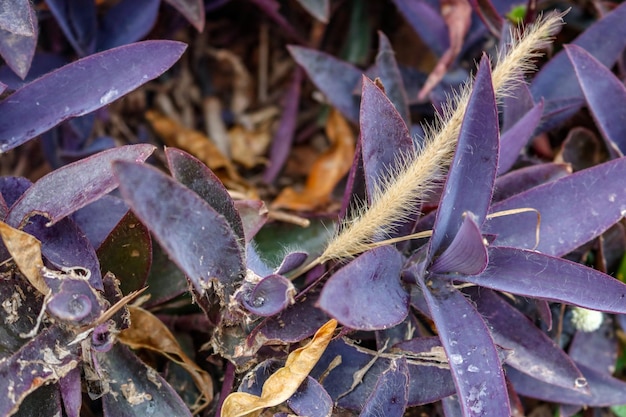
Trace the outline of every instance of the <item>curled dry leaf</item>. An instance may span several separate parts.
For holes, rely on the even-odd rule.
[[[205,398],[205,404],[211,403],[213,396],[213,383],[211,378],[207,372],[202,369],[190,358],[186,355],[172,333],[159,319],[149,312],[139,307],[133,306],[128,306],[131,324],[130,327],[122,331],[118,337],[120,341],[134,349],[144,348],[161,353],[169,359],[183,367],[190,374],[199,390]]]
[[[303,211],[313,210],[329,202],[332,191],[343,176],[347,174],[351,166],[355,149],[355,140],[354,135],[347,121],[336,109],[330,113],[326,127],[326,132],[332,146],[314,162],[303,192],[298,192],[289,187],[282,191],[272,204],[272,208],[284,208]]]
[[[284,367],[279,369],[264,382],[261,397],[243,392],[232,393],[225,399],[221,413],[222,417],[258,417],[264,408],[276,406],[289,399],[296,391],[316,364],[330,341],[338,322],[333,319],[323,325],[315,334],[308,344],[291,352],[288,357]]]
[[[20,271],[38,291],[45,295],[49,293],[50,291],[44,280],[40,272],[43,266],[41,250],[41,242],[33,236],[12,227],[0,221],[0,235],[7,249],[13,258]]]

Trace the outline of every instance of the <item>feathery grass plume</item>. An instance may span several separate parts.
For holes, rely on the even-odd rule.
[[[341,231],[330,242],[322,254],[310,264],[298,271],[297,275],[329,260],[350,258],[371,248],[375,237],[389,232],[397,224],[411,214],[412,208],[430,192],[444,179],[449,165],[453,157],[463,118],[468,106],[471,90],[470,82],[445,106],[443,114],[435,124],[427,127],[424,145],[409,155],[402,156],[397,168],[383,179],[372,197],[370,207],[359,210],[357,215],[347,221]],[[534,69],[533,60],[541,55],[541,51],[548,45],[563,23],[562,13],[550,13],[522,31],[518,29],[514,30],[511,37],[513,41],[507,53],[500,57],[492,73],[492,79],[496,97],[505,95],[516,82],[521,82],[520,74]]]

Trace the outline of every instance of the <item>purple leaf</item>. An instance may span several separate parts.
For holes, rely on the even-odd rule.
[[[144,364],[127,348],[118,343],[113,346],[112,350],[105,354],[101,353],[95,353],[99,367],[102,373],[100,377],[105,379],[109,384],[110,390],[102,398],[103,411],[105,416],[127,417],[143,416],[166,417],[174,416],[181,417],[192,417],[189,409],[172,388],[159,374]]]
[[[363,254],[336,272],[325,285],[320,295],[319,304],[321,308],[344,325],[354,329],[365,330],[373,330],[389,328],[401,322],[408,315],[409,295],[400,282],[400,273],[402,266],[402,256],[393,247],[383,246],[371,250]]]
[[[474,275],[481,272],[487,267],[488,261],[487,249],[482,236],[478,225],[477,225],[471,212],[465,212],[463,215],[463,222],[456,235],[452,241],[442,254],[437,257],[429,268],[429,271],[438,274],[445,274],[449,273],[454,274]]]
[[[151,297],[146,303],[145,307],[156,306],[160,305],[189,291],[189,285],[183,272],[170,259],[159,244],[152,244],[153,250],[152,263],[146,284],[149,288],[149,292]]]
[[[283,310],[289,305],[293,303],[293,298],[295,289],[289,280],[280,275],[274,274],[264,278],[247,294],[243,294],[243,304],[247,310],[260,316],[271,316],[276,314]]]
[[[79,417],[82,403],[81,376],[81,368],[75,368],[70,371],[62,378],[59,381],[59,385],[63,402],[63,408],[67,416],[68,417]]]
[[[331,398],[318,381],[308,376],[303,383],[287,402],[290,408],[300,416],[317,417],[331,417],[333,409],[333,402]]]
[[[10,0],[3,3],[0,7],[0,54],[7,64],[20,78],[24,79],[29,71],[37,43],[38,35],[37,15],[28,1],[20,0]]]
[[[402,357],[399,359],[394,359],[390,361],[388,369],[383,372],[379,377],[373,391],[368,398],[359,416],[362,417],[374,417],[382,415],[389,417],[403,417],[408,401],[409,373],[406,358]]]
[[[536,129],[540,121],[543,111],[543,101],[540,101],[522,117],[509,129],[502,134],[501,138],[500,153],[498,163],[498,170],[497,175],[500,175],[508,171],[512,167],[524,146],[528,143]]]
[[[4,400],[0,402],[0,415],[12,415],[17,409],[24,398],[42,385],[55,382],[64,376],[78,365],[78,351],[80,344],[68,345],[74,337],[73,332],[62,330],[58,325],[43,330],[34,338],[30,340],[16,352],[0,361],[0,394]],[[61,354],[56,350],[54,346],[62,346],[65,353]]]
[[[263,180],[268,183],[272,183],[277,177],[284,165],[286,161],[293,142],[296,126],[300,97],[301,86],[303,74],[302,69],[298,67],[294,70],[291,82],[284,94],[283,101],[283,109],[278,126],[273,136],[270,152],[270,162],[263,176]]]
[[[574,44],[590,52],[599,62],[608,67],[612,66],[619,57],[626,46],[626,27],[623,23],[626,19],[626,4],[622,4],[596,22],[575,39]],[[564,49],[547,62],[535,77],[530,88],[536,102],[543,96],[546,100],[546,107],[551,109],[550,102],[560,99],[582,98],[582,92],[577,81],[570,61],[567,57]],[[565,113],[570,116],[580,107],[576,106]],[[561,103],[558,108],[565,109]],[[611,38],[611,42],[606,41]]]
[[[512,86],[512,91],[502,97],[502,120],[501,131],[506,132],[510,129],[525,115],[535,106],[532,95],[526,82],[520,80]]]
[[[124,294],[144,288],[152,262],[152,243],[149,231],[130,210],[119,222],[104,241],[98,248],[97,252],[101,268],[104,273],[109,272],[113,273],[120,282],[120,288]]]
[[[57,54],[41,52],[37,52],[34,56],[27,76],[23,79],[18,76],[7,66],[0,67],[0,79],[6,84],[8,89],[12,91],[19,89],[30,82],[66,64],[67,60],[59,55]]]
[[[585,395],[584,392],[579,393],[570,389],[566,389],[537,380],[512,368],[507,368],[507,376],[517,392],[521,395],[542,400],[559,403],[579,405],[593,407],[604,407],[626,403],[626,383],[594,369],[578,364],[579,368],[584,375],[584,379],[579,381],[579,385],[583,385],[587,384],[590,390],[590,394]]]
[[[0,194],[0,220],[3,221],[5,220],[6,216],[8,213],[8,207],[1,193]]]
[[[382,186],[382,182],[393,172],[398,163],[398,153],[409,153],[413,148],[413,143],[406,125],[401,116],[384,92],[365,76],[363,76],[363,86],[360,112],[361,146],[368,198],[370,202],[378,189]]]
[[[287,48],[294,59],[305,71],[316,86],[341,113],[352,122],[356,124],[359,118],[358,98],[354,97],[352,93],[355,87],[361,78],[362,73],[359,69],[328,54],[312,49],[292,45]]]
[[[604,232],[612,225],[621,219],[626,211],[626,183],[614,179],[626,177],[626,160],[622,158],[572,174],[566,177],[534,188],[491,206],[491,212],[522,208],[533,208],[539,211],[541,218],[539,243],[535,250],[549,255],[562,256]],[[491,233],[498,236],[494,245],[530,248],[535,247],[537,218],[535,213],[526,213],[499,217],[491,219],[483,226],[483,232]]]
[[[164,0],[180,12],[199,32],[203,31],[205,23],[205,12],[203,0]]]
[[[489,0],[469,0],[472,7],[484,24],[494,36],[500,36],[504,25],[504,21],[502,17],[495,8],[493,3]],[[506,9],[502,14],[506,13]]]
[[[268,220],[268,215],[269,211],[262,200],[237,200],[233,202],[239,216],[243,227],[243,231],[246,243],[250,243],[255,236]]]
[[[509,402],[506,385],[498,353],[484,320],[462,293],[449,284],[435,275],[425,283],[420,279],[420,284],[427,301],[448,359],[464,416],[498,417],[510,415]]]
[[[152,28],[157,18],[160,2],[160,0],[123,0],[111,7],[100,21],[101,25],[98,35],[98,50],[104,50],[138,41],[146,36]]]
[[[440,13],[424,0],[393,0],[393,2],[414,30],[424,41],[437,56],[441,56],[449,47],[449,36],[447,27]]]
[[[463,281],[473,283],[480,286],[530,297],[555,301],[576,305],[590,309],[625,314],[626,310],[626,285],[616,279],[596,270],[573,262],[532,251],[513,248],[491,246],[489,252],[490,266],[478,276],[460,276],[455,278]]]
[[[248,0],[258,7],[271,19],[278,25],[281,31],[281,35],[286,36],[296,42],[303,45],[307,44],[307,40],[291,25],[279,11],[281,4],[276,0]]]
[[[210,285],[214,285],[224,303],[233,292],[235,286],[244,276],[243,253],[236,236],[223,216],[218,213],[194,192],[153,168],[139,164],[121,161],[116,161],[113,166],[120,183],[120,189],[125,199],[135,213],[155,236],[165,250],[189,278],[198,292],[203,295]]]
[[[478,311],[486,320],[495,343],[506,350],[511,350],[512,354],[507,357],[506,363],[520,371],[525,373],[539,380],[568,389],[575,389],[575,381],[583,376],[568,356],[548,337],[542,332],[524,315],[501,298],[491,291],[485,289],[475,290],[470,289],[470,293]]]
[[[94,53],[96,45],[97,12],[95,2],[90,2],[86,3],[81,0],[46,0],[47,5],[59,24],[64,34],[79,56],[83,57]]]
[[[233,231],[240,239],[244,240],[244,230],[242,222],[234,203],[227,190],[216,175],[204,164],[193,156],[181,150],[174,148],[167,148],[165,151],[169,168],[174,178],[197,194],[228,221]]]
[[[284,258],[280,265],[277,269],[275,273],[278,274],[286,274],[299,266],[301,266],[306,260],[309,255],[305,252],[295,251],[297,252],[292,252],[287,254]]]
[[[23,231],[32,235],[41,241],[42,245],[42,255],[53,265],[59,269],[65,268],[80,267],[84,268],[90,271],[89,283],[93,287],[99,290],[103,288],[102,279],[99,262],[95,250],[86,237],[73,221],[69,218],[63,219],[50,227],[46,225],[46,218],[39,216],[34,216],[29,219],[28,223],[23,229]]]
[[[84,233],[94,248],[99,248],[107,237],[129,210],[128,206],[121,198],[110,195],[105,195],[75,212],[71,217],[72,219]]]
[[[2,176],[0,179],[0,193],[3,196],[4,200],[9,208],[13,205],[32,184],[32,182],[26,178],[22,177]]]
[[[607,147],[615,153],[615,147],[619,148],[620,156],[626,153],[626,104],[626,88],[623,84],[612,72],[585,50],[575,45],[564,45],[567,55],[572,63],[579,83],[593,117],[603,137],[607,142]]]
[[[329,0],[298,0],[301,6],[310,14],[318,20],[323,23],[328,23],[329,20],[330,8]]]
[[[146,41],[117,48],[89,56],[50,73],[28,84],[0,103],[0,131],[2,135],[0,142],[0,153],[5,152],[50,129],[66,119],[86,114],[100,108],[162,74],[179,59],[186,47],[183,43],[171,41]]]
[[[605,316],[601,327],[595,331],[591,332],[584,332],[580,331],[576,332],[568,350],[569,356],[577,363],[610,375],[615,372],[615,365],[618,358],[618,353],[619,346],[616,334],[614,328],[614,320]]]
[[[70,214],[103,196],[117,187],[117,182],[111,170],[111,162],[115,160],[138,161],[144,161],[154,151],[155,147],[147,144],[141,144],[114,148],[56,170],[41,178],[23,194],[21,198],[13,205],[6,222],[16,227],[22,224],[32,212],[46,216],[50,221],[47,225],[53,225]]]
[[[376,57],[376,65],[378,73],[384,87],[385,93],[397,110],[406,125],[410,125],[411,122],[407,94],[401,74],[395,58],[395,54],[388,39],[383,32],[379,31],[379,46],[378,53]]]
[[[472,212],[479,227],[484,221],[491,199],[497,166],[499,139],[498,117],[491,77],[491,73],[488,59],[485,54],[481,61],[474,83],[467,110],[463,121],[455,155],[446,182],[437,214],[430,243],[429,255],[431,258],[446,248],[454,239],[464,220],[462,214],[467,211]]]
[[[532,165],[527,167],[514,170],[497,178],[495,184],[492,202],[498,202],[542,184],[550,182],[564,177],[572,173],[571,167],[567,164],[561,163],[546,163],[544,164]]]

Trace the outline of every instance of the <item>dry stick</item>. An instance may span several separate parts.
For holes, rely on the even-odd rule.
[[[443,116],[436,123],[437,130],[431,126],[427,131],[423,147],[415,150],[413,154],[401,157],[400,166],[384,178],[373,196],[369,208],[362,208],[353,219],[345,223],[340,233],[333,238],[320,256],[293,273],[294,278],[327,261],[350,258],[371,248],[375,236],[381,233],[388,233],[393,227],[411,214],[411,208],[433,190],[435,185],[445,177],[447,168],[453,157],[463,118],[468,106],[472,85],[468,83],[456,97],[445,107]],[[552,37],[563,23],[562,18],[563,14],[551,13],[540,19],[534,25],[525,28],[523,35],[518,33],[511,37],[514,41],[508,53],[500,58],[492,74],[492,80],[496,96],[504,96],[519,79],[520,72],[531,71],[534,67],[532,62],[550,42]]]

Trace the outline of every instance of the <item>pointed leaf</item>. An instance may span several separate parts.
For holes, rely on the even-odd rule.
[[[20,0],[4,1],[0,8],[0,54],[3,58],[8,66],[23,80],[28,74],[37,44],[38,34],[37,16],[33,8],[28,1]]]
[[[296,251],[287,254],[282,261],[280,266],[276,269],[275,273],[284,275],[293,270],[304,263],[308,256],[306,252]]]
[[[451,285],[433,275],[426,283],[419,280],[448,359],[464,416],[498,417],[511,415],[506,385],[498,353],[484,320],[462,293],[457,290]]]
[[[160,0],[125,0],[119,2],[109,9],[100,21],[98,37],[98,50],[105,50],[138,41],[145,37],[153,27],[156,21],[159,9]]]
[[[402,357],[399,359],[394,359],[390,361],[389,368],[382,373],[379,378],[373,392],[368,398],[359,416],[362,417],[376,417],[382,415],[389,417],[403,417],[408,401],[409,374],[406,359]]]
[[[626,103],[626,87],[611,71],[589,53],[577,45],[564,45],[568,57],[572,63],[579,83],[593,117],[609,148],[617,147],[623,156],[626,152]]]
[[[509,129],[502,134],[501,138],[500,153],[498,163],[498,176],[506,172],[512,167],[524,146],[528,143],[536,129],[540,121],[543,111],[543,101],[541,101],[533,107],[524,115]]]
[[[616,333],[614,330],[615,324],[613,318],[605,317],[600,328],[595,331],[589,332],[584,332],[580,331],[576,332],[568,350],[569,356],[577,363],[607,374],[612,375],[615,371],[619,350],[619,345]]]
[[[234,232],[240,239],[244,240],[244,230],[242,221],[235,206],[234,202],[227,190],[216,175],[205,165],[195,157],[181,150],[174,148],[166,148],[165,152],[167,158],[168,166],[174,178],[197,194],[227,220]]]
[[[321,22],[328,23],[329,19],[330,7],[329,0],[297,0],[303,8],[314,17]]]
[[[401,116],[387,96],[367,77],[363,76],[363,84],[361,106],[360,111],[361,145],[368,199],[371,203],[373,197],[383,184],[384,179],[388,177],[396,169],[399,162],[398,155],[404,153],[410,153],[413,149],[413,143],[406,125]]]
[[[205,12],[203,0],[164,0],[178,10],[199,32],[203,31],[205,23]]]
[[[245,240],[246,243],[250,243],[257,234],[266,223],[269,216],[269,211],[265,204],[262,200],[234,200],[234,205],[240,218],[242,223]]]
[[[52,128],[64,120],[89,113],[108,104],[118,98],[162,74],[179,59],[186,47],[183,43],[171,41],[146,41],[113,49],[87,57],[56,70],[28,84],[0,103],[0,131],[2,135],[0,142],[0,153],[5,152]]]
[[[472,213],[467,212],[463,214],[463,222],[454,239],[441,255],[438,256],[429,268],[430,272],[441,274],[451,273],[454,274],[474,275],[480,273],[487,267],[488,261],[487,249],[480,231],[479,227],[474,220]]]
[[[317,417],[331,417],[333,409],[333,402],[330,396],[324,389],[322,385],[314,379],[309,376],[287,402],[290,408],[300,416]]]
[[[118,161],[113,166],[120,183],[120,189],[125,199],[135,213],[152,232],[166,251],[189,278],[198,292],[202,295],[213,284],[225,303],[233,292],[235,286],[242,278],[244,269],[241,248],[235,235],[224,217],[215,211],[194,192],[151,167],[128,162]]]
[[[358,99],[351,94],[361,78],[361,71],[351,65],[325,53],[315,50],[292,45],[288,48],[295,61],[305,70],[307,74],[316,86],[341,113],[353,123],[357,123],[359,116]]]
[[[478,311],[486,320],[490,327],[491,334],[495,343],[505,349],[514,352],[506,358],[506,363],[520,371],[547,383],[560,386],[567,389],[575,389],[575,381],[583,376],[568,355],[559,348],[557,344],[536,327],[531,321],[518,310],[491,291],[483,289],[470,289],[470,293]],[[580,390],[586,391],[585,387]]]
[[[445,249],[452,242],[463,222],[462,213],[469,211],[474,214],[476,223],[481,227],[487,213],[492,195],[497,166],[499,139],[498,117],[491,77],[489,61],[485,54],[482,59],[474,83],[467,110],[463,121],[455,155],[452,162],[433,229],[433,235],[430,242],[430,257]]]
[[[81,369],[77,367],[73,369],[60,379],[59,384],[60,389],[63,402],[63,407],[68,417],[80,417],[80,411],[82,403],[81,374]]]
[[[0,30],[7,31],[11,33],[23,36],[31,36],[35,35],[35,22],[31,18],[31,3],[27,0],[5,0],[0,7]]]
[[[108,383],[110,390],[102,398],[104,415],[123,417],[133,417],[139,415],[152,415],[156,417],[174,416],[191,417],[189,409],[172,388],[158,373],[144,364],[128,349],[128,348],[116,343],[108,353],[95,353],[98,363],[102,378]]]
[[[530,297],[566,303],[590,309],[623,314],[626,313],[626,285],[618,280],[603,273],[577,263],[531,251],[504,247],[491,247],[489,251],[489,267],[479,275],[455,277],[461,280],[489,288]]]
[[[403,321],[408,313],[409,295],[400,282],[400,273],[402,265],[402,258],[399,252],[390,246],[383,246],[371,250],[358,257],[335,273],[325,285],[320,296],[319,303],[321,308],[344,325],[354,329],[365,330],[373,330],[389,328]]]
[[[495,184],[492,202],[498,202],[528,190],[539,185],[553,181],[562,178],[571,174],[572,170],[569,164],[561,163],[545,163],[526,167],[514,170],[497,178]]]
[[[94,2],[85,3],[80,0],[46,0],[49,9],[56,19],[64,34],[79,56],[83,57],[91,54],[95,51],[96,43],[97,14],[96,5]]]
[[[273,274],[262,279],[249,293],[243,295],[243,304],[248,311],[261,316],[271,316],[278,313],[294,302],[293,298],[296,291],[292,283],[283,276],[277,274]]]
[[[399,68],[395,58],[395,54],[388,39],[382,31],[378,31],[379,43],[378,53],[376,57],[376,67],[378,71],[378,75],[384,87],[385,93],[396,109],[401,116],[406,126],[411,124],[407,93]]]
[[[56,170],[38,180],[34,185],[30,187],[12,207],[7,220],[11,224],[17,227],[32,213],[42,214],[50,219],[49,225],[53,225],[70,214],[111,191],[117,187],[117,181],[111,169],[112,160],[145,161],[156,147],[146,144],[119,147],[105,151]]]
[[[441,56],[449,47],[449,39],[447,27],[440,13],[429,2],[422,0],[393,0],[393,2],[417,34],[418,34],[437,56]]]
[[[483,227],[483,231],[497,235],[494,245],[527,248],[533,248],[548,255],[561,256],[571,251],[602,233],[624,216],[626,209],[626,184],[614,179],[626,177],[626,160],[622,158],[587,169],[549,183],[531,189],[494,205],[490,208],[493,213],[505,210],[523,208],[532,208],[537,210],[541,216],[539,244],[536,248],[537,217],[535,213],[518,214],[490,219]]]
[[[71,215],[72,219],[84,233],[94,248],[99,248],[105,240],[125,215],[129,212],[129,208],[121,198],[109,194],[103,196],[79,210]],[[97,223],[93,219],[98,219]]]
[[[526,82],[520,80],[512,86],[512,91],[502,97],[502,119],[501,132],[506,132],[510,129],[525,115],[535,106],[532,95]]]

